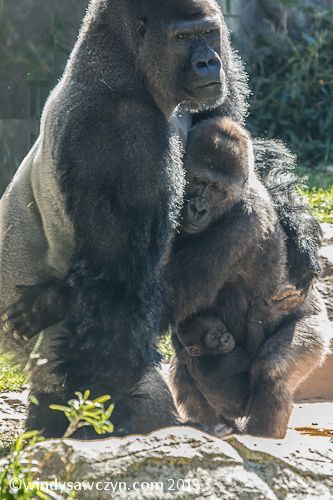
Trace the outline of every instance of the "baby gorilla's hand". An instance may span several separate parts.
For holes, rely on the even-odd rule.
[[[292,311],[296,309],[299,305],[303,303],[305,298],[305,294],[302,290],[298,290],[295,286],[288,284],[289,285],[284,285],[279,288],[276,293],[271,299],[281,311]]]
[[[23,340],[28,341],[44,329],[64,319],[68,309],[70,301],[70,290],[68,286],[56,280],[44,284],[31,286],[19,286],[18,288],[22,294],[20,299],[1,314],[0,326],[3,332],[14,337],[17,340]]]

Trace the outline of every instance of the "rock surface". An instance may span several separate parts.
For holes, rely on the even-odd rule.
[[[285,440],[280,441],[243,436],[232,436],[222,440],[193,429],[184,427],[161,430],[150,435],[85,442],[66,440],[47,441],[30,450],[29,459],[36,459],[44,465],[39,477],[41,481],[55,481],[59,484],[71,481],[67,488],[76,487],[79,499],[102,499],[107,498],[132,499],[171,499],[176,498],[191,499],[198,498],[221,499],[294,499],[333,498],[333,444],[328,437],[314,437],[303,435],[295,430],[290,430]],[[305,426],[307,409],[299,408],[299,416]],[[322,408],[317,408],[318,415],[322,414]],[[333,413],[333,404],[328,409]]]

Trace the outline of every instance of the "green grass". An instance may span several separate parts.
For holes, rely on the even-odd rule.
[[[329,187],[331,188],[326,189],[313,187],[312,189],[307,189],[303,191],[303,193],[307,199],[311,208],[313,213],[318,219],[321,222],[333,223],[333,186]]]
[[[22,371],[22,369],[13,363],[8,355],[4,354],[0,354],[0,392],[11,391],[22,391],[24,386],[27,382],[26,374]]]
[[[302,189],[302,193],[306,198],[311,208],[313,214],[317,217],[320,222],[324,222],[333,223],[333,170],[326,168],[313,168],[311,169],[301,166],[297,168],[297,172],[303,180],[304,188]]]

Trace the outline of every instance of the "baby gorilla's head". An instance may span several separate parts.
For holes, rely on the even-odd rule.
[[[202,121],[192,129],[189,135],[187,149],[184,160],[184,164],[187,176],[187,186],[185,196],[185,203],[182,215],[182,229],[188,233],[197,233],[207,228],[211,223],[220,218],[236,204],[242,197],[249,175],[249,162],[253,160],[252,149],[252,143],[249,135],[244,128],[227,118],[217,118]]]
[[[212,316],[194,316],[180,325],[178,331],[178,337],[188,354],[195,357],[207,355],[225,354],[231,352],[235,347],[235,339],[227,330],[226,326],[219,318]]]

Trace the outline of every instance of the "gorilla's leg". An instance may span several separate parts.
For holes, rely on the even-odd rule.
[[[47,393],[36,390],[32,390],[29,397],[34,401],[29,403],[28,414],[26,422],[26,431],[39,430],[45,439],[52,438],[59,438],[63,436],[69,424],[67,419],[62,412],[49,409],[50,404],[55,404],[66,405],[69,399],[71,399],[75,396],[72,394],[67,397],[63,394],[51,393]]]
[[[186,364],[181,362],[176,356],[172,361],[169,377],[169,382],[173,396],[176,402],[178,412],[183,421],[189,420],[193,422],[200,423],[210,427],[216,425],[222,421],[218,417],[213,408],[210,407],[207,401],[196,386],[187,369]]]
[[[144,375],[142,379],[133,389],[130,394],[130,400],[129,405],[132,417],[132,425],[135,433],[147,433],[162,427],[175,425],[180,421],[177,417],[177,413],[169,388],[156,368],[152,368]]]
[[[122,391],[122,386],[115,392],[105,380],[94,384],[90,387],[92,399],[107,394],[111,395],[115,408],[111,418],[114,428],[113,436],[121,436],[131,434],[145,434],[161,428],[178,424],[177,414],[170,391],[157,369],[153,368],[144,374],[141,380],[127,393]],[[50,404],[67,405],[68,400],[75,398],[74,393],[60,388],[51,393],[46,393],[40,388],[33,387],[30,395],[37,399],[38,404],[30,403],[26,426],[27,430],[41,430],[44,437],[49,438],[55,438],[63,436],[69,424],[68,420],[64,417],[62,413],[49,408]],[[92,427],[85,427],[78,430],[72,437],[83,439],[92,439],[105,438],[106,435],[98,436]]]
[[[293,401],[293,395],[296,389],[318,365],[323,362],[326,344],[324,336],[330,327],[325,308],[320,304],[321,310],[317,308],[319,303],[315,304],[312,296],[313,315],[309,315],[292,321],[279,329],[273,336],[268,339],[260,349],[252,365],[252,391],[247,411],[248,421],[246,432],[256,435],[278,438],[283,438],[286,432]]]

